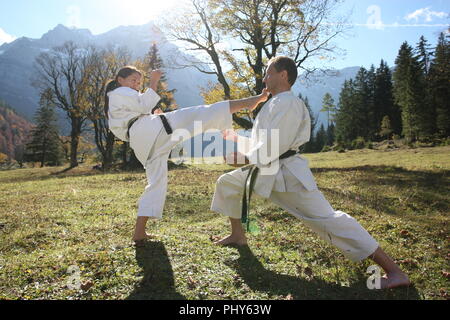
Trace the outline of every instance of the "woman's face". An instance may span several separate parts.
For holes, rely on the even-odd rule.
[[[141,86],[141,76],[139,73],[135,72],[129,76],[125,78],[123,78],[119,76],[118,79],[119,84],[124,87],[128,87],[133,89],[137,91],[139,91]]]

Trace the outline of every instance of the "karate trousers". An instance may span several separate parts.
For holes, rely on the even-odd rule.
[[[269,197],[271,201],[297,218],[301,220],[312,230],[319,235],[322,239],[335,246],[343,253],[345,257],[355,262],[363,260],[374,253],[379,246],[376,240],[353,218],[347,214],[341,211],[334,211],[329,203],[318,189],[309,192],[298,180],[298,184],[290,187],[288,192],[284,192],[272,191]],[[244,188],[244,182],[248,172],[239,169],[223,175],[217,181],[214,197],[212,201],[211,210],[234,219],[240,219],[242,214],[241,202]]]
[[[164,114],[168,121],[174,132],[171,136],[163,128],[157,137],[151,149],[145,165],[147,180],[147,185],[143,193],[138,201],[138,216],[145,216],[157,219],[161,219],[166,197],[168,177],[168,171],[167,162],[171,151],[176,145],[193,137],[194,133],[198,130],[199,126],[195,126],[195,122],[201,122],[202,132],[215,129],[220,130],[230,129],[232,126],[232,116],[229,102],[225,101],[210,105],[205,105],[185,108],[170,112]],[[155,120],[160,121],[157,117]],[[183,130],[178,132],[176,130]],[[179,135],[183,133],[186,135]]]

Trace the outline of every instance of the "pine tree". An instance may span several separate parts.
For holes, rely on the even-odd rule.
[[[374,74],[374,70],[372,67],[369,71],[362,67],[357,74],[353,82],[354,86],[354,96],[353,94],[354,105],[352,117],[353,119],[354,133],[352,136],[352,140],[358,137],[362,137],[366,140],[370,140],[373,133],[373,127],[371,124],[373,117],[373,96]]]
[[[428,43],[428,42],[423,35],[420,38],[419,42],[416,49],[418,62],[421,69],[425,75],[428,75],[430,68],[432,53],[430,47],[431,47]]]
[[[355,94],[353,99],[355,100],[355,107],[353,117],[353,124],[352,124],[355,128],[355,135],[352,140],[359,136],[367,140],[370,140],[372,131],[372,127],[370,124],[373,117],[373,95],[372,91],[373,83],[373,70],[368,71],[364,68],[360,68],[359,72],[358,72],[354,81],[355,90]]]
[[[31,132],[31,141],[27,144],[25,154],[25,160],[27,161],[40,162],[42,168],[44,165],[57,166],[62,164],[63,156],[63,150],[59,139],[58,130],[54,108],[49,101],[49,91],[44,91],[40,100],[40,107],[36,113],[35,117],[36,127]]]
[[[430,46],[424,36],[421,36],[418,44],[415,50],[416,54],[415,58],[417,59],[422,75],[420,79],[423,83],[422,82],[423,100],[423,104],[421,107],[422,113],[421,111],[419,115],[420,119],[420,127],[423,135],[429,137],[436,132],[436,109],[434,104],[432,101],[429,74],[431,62],[433,54],[431,51]]]
[[[367,132],[365,137],[367,141],[375,140],[379,130],[379,122],[375,121],[376,117],[375,95],[376,77],[376,72],[373,63],[367,73],[367,77],[366,81],[367,85],[366,100],[362,103],[366,104],[363,112],[366,112],[367,116],[366,115],[367,122],[366,124],[367,128]]]
[[[308,97],[303,98],[302,94],[300,92],[299,97],[299,98],[303,100],[307,109],[308,110],[311,122],[311,126],[310,139],[307,143],[301,146],[300,147],[300,152],[305,153],[310,153],[315,152],[315,139],[314,134],[315,128],[317,124],[317,116],[314,115],[312,111],[311,107],[309,103]]]
[[[378,117],[381,123],[381,117],[377,115],[377,99],[376,95],[377,77],[373,64],[370,69],[360,68],[354,80],[345,81],[343,88],[342,88],[339,100],[339,108],[336,117],[336,124],[335,133],[338,144],[342,146],[350,146],[352,141],[359,137],[363,138],[366,141],[371,141],[377,137],[379,130],[379,123],[376,122]]]
[[[358,133],[355,126],[353,124],[355,120],[356,109],[357,110],[355,101],[356,91],[353,79],[351,79],[345,81],[342,89],[341,89],[336,117],[336,127],[335,131],[336,135],[336,140],[340,146],[347,147],[352,140],[356,138]]]
[[[161,99],[159,103],[159,106],[164,112],[169,111],[176,109],[174,98],[174,94],[176,91],[176,89],[168,90],[167,78],[164,73],[158,84],[157,92]],[[157,45],[153,43],[149,51],[144,58],[144,65],[146,70],[164,69],[164,65],[162,59],[160,58],[159,51]]]
[[[403,134],[408,141],[414,141],[426,138],[427,134],[423,124],[424,114],[427,110],[423,108],[425,103],[424,99],[425,94],[423,73],[420,68],[420,64],[417,58],[413,54],[413,48],[405,41],[401,47],[395,62],[396,64],[396,69],[393,75],[394,83],[394,96],[396,103],[400,106],[402,113],[402,130]]]
[[[434,59],[431,63],[429,76],[431,101],[436,107],[436,125],[438,134],[443,137],[450,137],[450,85],[449,87],[450,79],[450,45],[448,40],[442,32],[439,37],[438,43],[435,49]]]
[[[336,107],[334,103],[334,99],[332,98],[331,94],[327,92],[323,97],[322,108],[319,112],[326,112],[327,114],[327,127],[329,127],[332,122],[334,122],[335,113],[336,111]]]
[[[335,126],[332,122],[327,128],[326,133],[327,138],[326,143],[326,145],[331,146],[334,144],[335,138]]]
[[[390,69],[385,61],[381,60],[379,68],[376,70],[374,94],[374,122],[379,125],[385,116],[389,118],[393,132],[399,135],[401,134],[401,112],[399,106],[394,103],[393,91],[392,76]]]
[[[327,139],[327,133],[323,124],[322,123],[318,131],[317,132],[315,139],[315,146],[316,150],[314,151],[318,152],[322,151],[323,147],[326,145]]]

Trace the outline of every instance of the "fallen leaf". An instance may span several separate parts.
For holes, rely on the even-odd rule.
[[[85,282],[80,285],[80,288],[84,291],[88,291],[94,284],[91,280],[89,280]]]
[[[307,277],[312,278],[313,276],[313,271],[310,267],[306,267],[303,271]]]
[[[196,288],[197,282],[193,279],[192,278],[190,275],[187,280],[188,280],[188,286],[191,290],[192,289]]]

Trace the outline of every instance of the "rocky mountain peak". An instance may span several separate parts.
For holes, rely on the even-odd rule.
[[[93,36],[91,32],[87,29],[69,28],[59,23],[55,28],[49,31],[42,36],[40,40],[43,46],[47,46],[47,47],[59,45],[63,42],[68,41],[72,41],[78,43],[85,43],[91,40]]]

